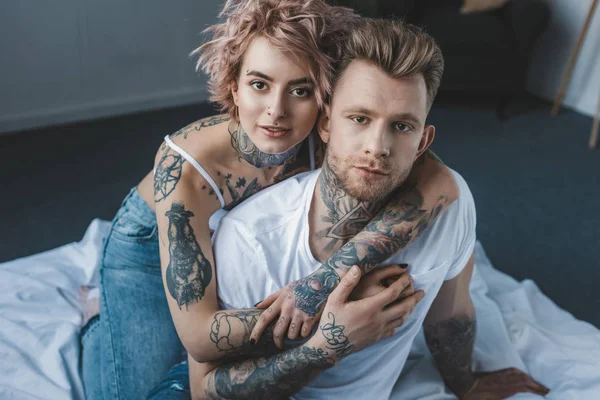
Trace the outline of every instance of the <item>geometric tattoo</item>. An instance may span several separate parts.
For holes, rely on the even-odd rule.
[[[193,229],[189,221],[194,214],[190,211],[185,211],[183,202],[173,202],[171,209],[165,213],[169,220],[168,236],[169,242],[169,262],[166,272],[166,281],[169,292],[176,301],[181,310],[184,304],[187,310],[189,305],[201,300],[212,277],[211,265],[202,252],[200,246],[196,240]]]
[[[181,176],[183,165],[185,161],[182,156],[169,149],[163,153],[157,165],[154,176],[154,197],[156,202],[164,200],[175,188]]]

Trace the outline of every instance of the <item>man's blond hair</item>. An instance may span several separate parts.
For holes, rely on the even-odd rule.
[[[393,78],[397,78],[421,74],[424,78],[427,90],[427,106],[429,110],[435,98],[439,88],[444,68],[444,60],[440,49],[433,38],[418,27],[404,22],[384,19],[361,18],[355,21],[350,25],[347,39],[342,48],[342,55],[337,66],[332,86],[335,87],[337,82],[348,66],[354,60],[362,60],[380,68]]]

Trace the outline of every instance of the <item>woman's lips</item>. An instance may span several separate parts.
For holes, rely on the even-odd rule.
[[[278,127],[274,127],[260,126],[260,128],[264,134],[270,137],[277,138],[284,136],[289,130],[290,129],[283,129]]]

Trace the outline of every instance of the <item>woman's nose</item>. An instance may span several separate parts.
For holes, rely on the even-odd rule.
[[[269,106],[267,108],[267,114],[275,120],[275,121],[286,116],[287,114],[286,106],[284,96],[279,94],[275,94],[272,99]]]

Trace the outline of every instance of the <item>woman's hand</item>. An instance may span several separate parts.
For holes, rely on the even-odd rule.
[[[340,282],[340,278],[336,271],[329,267],[321,267],[312,274],[290,284],[268,297],[262,302],[257,304],[256,307],[263,308],[268,307],[266,311],[261,315],[250,336],[251,340],[257,343],[266,327],[278,316],[278,320],[273,331],[273,340],[278,348],[283,349],[283,342],[286,332],[289,339],[294,340],[310,336],[314,325],[320,319],[322,310],[329,295]]]
[[[294,282],[271,295],[255,306],[259,308],[268,308],[259,319],[251,335],[251,339],[257,344],[265,328],[280,315],[273,332],[273,340],[278,348],[283,349],[283,341],[286,335],[289,339],[294,340],[310,336],[315,323],[320,319],[324,305],[329,295],[340,281],[334,270],[320,269],[307,277]],[[373,296],[388,287],[405,273],[406,265],[390,265],[385,267],[377,268],[362,278],[351,294],[350,299],[354,301]],[[399,301],[413,294],[414,290],[411,282],[399,296]]]

